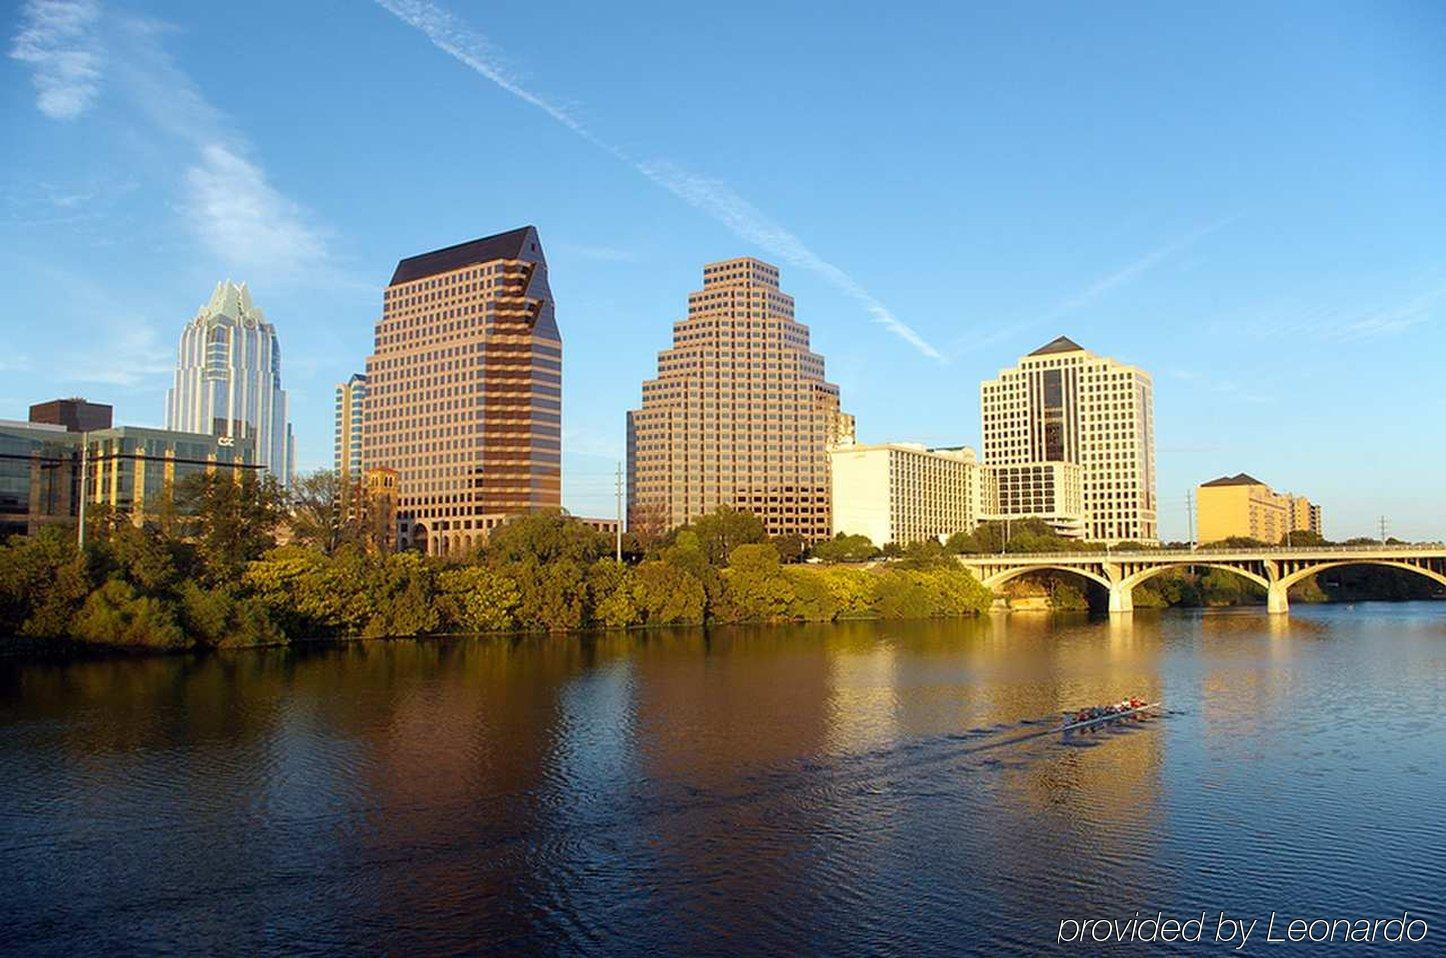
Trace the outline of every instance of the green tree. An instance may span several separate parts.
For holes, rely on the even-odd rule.
[[[112,578],[88,596],[74,623],[73,633],[75,637],[91,643],[171,649],[186,647],[189,643],[176,621],[174,609],[163,600],[139,595],[130,584],[120,578]]]
[[[842,562],[864,562],[877,556],[879,551],[867,536],[856,534],[852,535],[840,532],[834,538],[814,544],[810,550],[811,556],[823,562],[837,563]]]
[[[560,558],[541,565],[530,563],[514,563],[511,568],[520,588],[518,619],[523,628],[536,630],[563,631],[580,628],[586,619],[587,584],[582,566],[571,558]]]
[[[764,543],[767,538],[762,520],[748,510],[737,510],[726,505],[699,517],[678,531],[688,531],[696,536],[703,553],[712,565],[721,566],[729,562],[733,550],[738,546]]]
[[[516,614],[521,598],[517,583],[505,570],[491,566],[462,566],[446,569],[440,575],[438,581],[446,621],[451,628],[468,633],[480,633],[510,630],[516,626]]]
[[[937,568],[952,565],[953,561],[943,546],[938,541],[932,539],[912,542],[905,547],[899,566],[904,568],[923,569]]]
[[[725,591],[730,618],[739,621],[778,621],[793,618],[792,605],[795,595],[791,582],[781,574],[779,555],[770,544],[744,544],[733,548],[725,577]]]
[[[350,514],[356,505],[355,497],[346,489],[339,473],[332,470],[319,470],[297,478],[292,487],[289,498],[292,541],[330,555],[345,543],[356,540],[359,535],[355,516]]]
[[[487,560],[499,563],[534,563],[543,564],[565,559],[579,566],[586,566],[611,551],[611,542],[607,536],[577,519],[555,509],[515,517],[491,533],[486,550]]]
[[[794,533],[785,535],[770,537],[766,540],[776,549],[782,562],[791,563],[801,561],[808,551],[808,545],[801,535]]]
[[[699,625],[704,622],[707,608],[707,593],[702,582],[694,575],[685,569],[665,560],[650,560],[641,564],[633,573],[635,602],[643,621],[650,625]]]
[[[640,621],[641,615],[636,603],[634,585],[631,572],[626,565],[611,558],[597,560],[587,572],[588,601],[593,622],[606,628],[625,628]]]
[[[199,548],[208,577],[214,581],[235,581],[249,564],[275,545],[275,532],[285,516],[284,495],[273,477],[248,473],[238,478],[225,471],[193,474],[175,486],[178,523],[186,535]]]

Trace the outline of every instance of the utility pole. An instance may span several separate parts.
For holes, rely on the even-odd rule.
[[[1378,518],[1379,536],[1380,543],[1383,547],[1386,545],[1387,533],[1387,517],[1382,515]]]
[[[1195,520],[1194,511],[1193,488],[1188,488],[1185,500],[1187,512],[1187,532],[1190,550],[1193,552],[1196,548],[1195,533]]]
[[[81,432],[81,460],[80,471],[77,540],[78,551],[83,552],[85,545],[86,511],[86,481],[88,469],[88,433]]]
[[[616,499],[617,521],[615,538],[616,562],[622,563],[622,528],[623,524],[622,497],[623,488],[622,469],[621,463],[619,461],[616,472]]]

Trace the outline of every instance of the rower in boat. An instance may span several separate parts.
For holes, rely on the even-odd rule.
[[[1060,731],[1066,734],[1076,731],[1091,731],[1096,728],[1127,720],[1142,721],[1148,712],[1158,707],[1158,703],[1150,704],[1137,697],[1132,697],[1112,704],[1094,706],[1064,713]]]

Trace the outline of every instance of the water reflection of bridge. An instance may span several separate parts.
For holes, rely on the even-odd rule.
[[[1166,571],[1181,569],[1221,569],[1240,576],[1266,590],[1269,613],[1287,613],[1289,587],[1320,572],[1344,566],[1375,566],[1415,572],[1446,586],[1446,546],[1385,546],[1346,547],[1162,550],[1124,552],[1012,554],[959,556],[959,561],[989,587],[995,590],[1010,580],[1034,571],[1056,571],[1075,574],[1108,590],[1110,613],[1133,612],[1133,588]]]

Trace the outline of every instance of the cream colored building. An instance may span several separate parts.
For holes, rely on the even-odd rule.
[[[1066,538],[1084,539],[1087,532],[1084,516],[1083,495],[1083,468],[1074,462],[1057,461],[984,466],[982,486],[983,494],[980,521],[1002,521],[1015,518],[1037,518],[1046,522],[1056,534]]]
[[[1158,542],[1152,380],[1146,371],[1090,352],[1065,337],[1059,337],[981,384],[983,463],[989,467],[1030,465],[1044,463],[1072,463],[1081,467],[1079,521],[1088,540]],[[1004,513],[1021,517],[1032,513]]]
[[[689,295],[687,317],[673,324],[673,346],[659,353],[656,377],[643,382],[641,407],[627,413],[628,516],[630,528],[663,531],[723,505],[754,511],[770,535],[797,534],[810,541],[830,536],[829,445],[852,440],[853,418],[841,412],[837,387],[825,380],[824,358],[810,351],[808,328],[794,319],[794,300],[780,290],[778,267],[746,256],[706,265],[702,289]]]
[[[956,532],[971,532],[977,523],[982,497],[981,470],[973,450],[966,447],[933,449],[909,442],[865,445],[841,445],[830,448],[832,509],[832,533],[863,534],[878,546],[945,538]]]
[[[1209,543],[1233,537],[1251,538],[1272,544],[1281,542],[1289,531],[1310,531],[1321,535],[1321,508],[1306,498],[1287,493],[1276,493],[1264,483],[1245,473],[1223,477],[1201,484],[1197,489],[1198,542]]]

